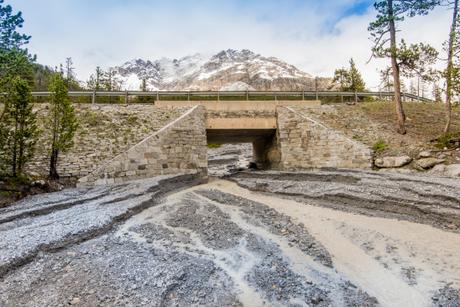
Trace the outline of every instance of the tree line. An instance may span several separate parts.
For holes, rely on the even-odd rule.
[[[49,178],[58,179],[57,165],[59,154],[73,147],[73,139],[78,125],[74,108],[68,96],[68,89],[75,86],[75,79],[72,75],[71,62],[68,58],[66,64],[69,69],[65,73],[62,67],[53,71],[35,63],[36,57],[30,54],[25,46],[29,43],[30,36],[18,32],[24,22],[21,12],[15,13],[10,5],[4,5],[4,0],[0,0],[0,92],[7,94],[1,98],[4,105],[0,115],[0,178],[21,178],[24,174],[26,164],[33,158],[39,137],[42,132],[38,127],[36,115],[33,110],[33,103],[31,88],[35,86],[42,87],[46,84],[52,94],[45,126],[49,131],[51,138],[48,150],[49,154]]]

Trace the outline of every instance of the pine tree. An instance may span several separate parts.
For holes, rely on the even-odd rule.
[[[22,28],[24,22],[21,11],[15,14],[13,14],[12,6],[8,5],[4,5],[4,0],[0,0],[0,49],[12,50],[13,49],[21,49],[22,46],[28,43],[31,37],[24,34],[19,33],[17,30],[18,28]]]
[[[350,78],[350,84],[349,91],[358,92],[366,91],[365,90],[365,83],[360,73],[356,67],[356,65],[353,59],[350,59],[350,68],[349,72]]]
[[[51,127],[51,138],[52,136],[50,154],[50,170],[49,175],[51,179],[58,179],[59,177],[57,170],[58,157],[60,152],[65,152],[73,146],[73,141],[76,130],[78,126],[74,108],[68,96],[68,88],[64,79],[60,73],[54,73],[49,89],[52,93],[50,102],[49,119],[49,127]]]
[[[28,82],[19,77],[15,77],[8,88],[7,95],[5,101],[4,112],[1,117],[0,128],[0,163],[2,171],[8,176],[17,177],[22,174],[25,166],[33,156],[39,132],[36,122],[36,117],[32,110],[32,96]]]
[[[455,82],[456,76],[456,72],[458,72],[454,65],[454,53],[458,56],[458,52],[460,52],[459,31],[459,18],[458,14],[459,6],[459,0],[454,0],[453,5],[452,21],[447,46],[447,52],[448,56],[447,61],[447,67],[444,74],[446,81],[446,100],[445,104],[446,112],[446,124],[444,129],[444,133],[448,133],[450,131],[452,118],[451,103],[452,105],[452,97],[454,93]]]
[[[31,37],[18,32],[17,29],[22,28],[24,21],[21,12],[15,13],[10,5],[4,5],[4,0],[0,0],[0,91],[4,91],[11,80],[16,76],[20,76],[24,79],[28,80],[31,85],[33,81],[31,62],[35,61],[35,57],[28,54],[27,49],[22,49],[22,47],[28,43]]]
[[[370,23],[368,30],[370,31],[375,44],[373,48],[373,56],[381,58],[391,58],[391,67],[393,78],[394,91],[397,120],[397,131],[401,134],[406,134],[405,119],[406,119],[402,103],[401,94],[400,64],[398,61],[398,47],[396,35],[398,30],[397,26],[399,22],[403,21],[405,16],[412,17],[419,15],[425,15],[437,5],[439,4],[439,0],[378,0],[373,3],[377,13],[376,20]]]
[[[365,84],[361,75],[357,68],[355,63],[353,59],[350,59],[350,69],[342,68],[336,70],[333,81],[334,83],[339,84],[341,91],[357,92],[361,92],[365,90]]]

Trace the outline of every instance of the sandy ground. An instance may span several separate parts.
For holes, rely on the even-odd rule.
[[[450,179],[350,171],[318,171],[301,173],[257,172],[238,173],[227,180],[215,179],[205,184],[197,184],[199,179],[193,176],[163,177],[111,186],[70,190],[28,198],[8,208],[0,210],[0,306],[217,306],[460,306],[460,263],[459,204],[460,182]]]

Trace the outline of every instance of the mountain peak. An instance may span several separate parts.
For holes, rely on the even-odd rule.
[[[148,90],[226,90],[243,89],[270,90],[312,90],[314,86],[314,78],[310,75],[287,63],[275,57],[264,57],[247,49],[238,50],[229,49],[218,52],[210,58],[198,53],[177,59],[162,58],[156,61],[137,59],[127,62],[121,66],[113,68],[122,84],[122,89],[138,90],[142,80],[146,80]]]

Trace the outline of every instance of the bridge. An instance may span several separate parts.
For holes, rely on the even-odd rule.
[[[100,97],[114,97],[120,99],[125,103],[136,102],[136,98],[142,97],[151,102],[155,102],[164,100],[169,101],[235,101],[272,100],[276,101],[281,100],[319,100],[326,101],[343,102],[347,99],[356,102],[360,101],[367,98],[372,98],[382,100],[394,98],[394,92],[379,91],[375,92],[370,91],[362,92],[324,91],[102,91],[98,90],[96,91],[70,91],[68,96],[75,97],[80,97],[91,103],[96,103],[100,102]],[[433,100],[408,93],[401,93],[402,100],[407,101],[434,102]],[[40,92],[32,92],[32,97],[48,97],[53,93],[42,91]],[[0,96],[5,95],[5,93],[0,93]]]
[[[309,108],[321,108],[321,102],[316,100],[276,100],[240,101],[214,101],[210,100],[200,101],[171,101],[161,100],[154,103],[157,107],[168,108],[188,108],[184,114],[120,155],[98,167],[94,172],[79,180],[79,186],[116,183],[160,175],[197,172],[207,175],[207,145],[211,143],[221,144],[230,143],[253,143],[254,162],[262,169],[292,170],[318,168],[371,168],[372,152],[370,148],[324,125],[308,115]]]

